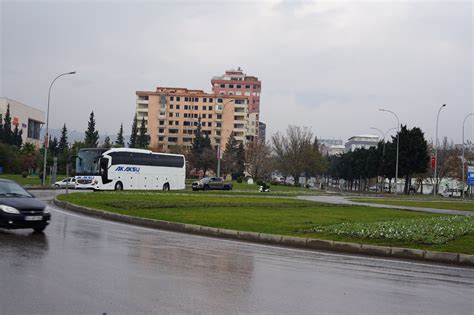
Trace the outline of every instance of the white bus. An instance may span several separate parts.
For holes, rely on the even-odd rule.
[[[148,150],[123,148],[113,148],[101,153],[98,149],[81,149],[76,160],[76,188],[91,188],[95,190],[176,190],[185,189],[185,158],[183,155],[159,153],[154,153]]]

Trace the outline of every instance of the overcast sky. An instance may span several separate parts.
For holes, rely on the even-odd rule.
[[[1,0],[1,74],[0,95],[46,110],[48,86],[57,74],[74,70],[78,74],[62,78],[56,82],[52,92],[50,123],[51,128],[59,128],[65,122],[70,130],[84,131],[91,109],[96,113],[97,128],[101,134],[116,134],[122,121],[128,133],[135,108],[135,90],[153,90],[158,86],[184,87],[211,91],[210,78],[230,68],[241,66],[246,74],[258,76],[262,83],[261,106],[261,120],[267,123],[267,134],[285,130],[289,124],[311,127],[314,134],[321,138],[347,139],[351,135],[373,133],[369,128],[374,127],[386,130],[397,125],[394,116],[376,110],[381,107],[395,111],[404,125],[421,127],[428,140],[434,139],[437,109],[443,104],[447,104],[440,117],[439,135],[461,142],[462,120],[470,112],[474,112],[473,90],[473,5],[471,1],[458,2],[448,1],[304,2],[285,1],[253,2],[227,1],[204,2],[114,1],[31,1],[7,1]],[[473,140],[472,117],[466,125],[466,138]]]

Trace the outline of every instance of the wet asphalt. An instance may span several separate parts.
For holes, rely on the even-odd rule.
[[[149,229],[87,217],[62,210],[50,204],[53,220],[44,234],[32,234],[29,230],[15,231],[0,230],[0,314],[150,314],[173,313],[224,314],[243,313],[318,314],[322,313],[363,314],[474,314],[474,269],[472,268],[299,250],[203,237]],[[50,199],[53,193],[49,191],[35,192],[42,199]]]

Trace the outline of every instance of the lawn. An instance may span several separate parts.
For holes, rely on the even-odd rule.
[[[442,209],[455,210],[474,211],[474,201],[466,200],[467,201],[455,200],[449,200],[445,201],[439,200],[422,200],[424,201],[416,200],[399,200],[393,199],[369,198],[352,198],[351,201],[370,203],[377,204],[382,204],[404,206]]]
[[[450,231],[454,231],[451,236],[441,241],[432,242],[433,232],[428,231],[432,225],[445,222],[447,217],[438,214],[385,209],[360,206],[332,205],[281,197],[237,194],[233,195],[205,194],[190,194],[170,192],[151,192],[133,193],[98,192],[87,194],[72,193],[67,197],[63,195],[59,196],[59,200],[66,200],[75,204],[127,215],[221,228],[293,236],[328,239],[364,243],[467,253],[474,254],[474,218],[470,217],[466,221],[454,219],[449,222]],[[357,229],[368,227],[377,228],[387,222],[396,223],[400,229],[409,229],[414,227],[418,229],[417,237],[393,238],[353,233]],[[346,233],[336,233],[333,228],[345,223],[358,225]],[[423,235],[426,228],[426,238],[418,236]]]
[[[23,186],[27,187],[27,186],[31,187],[32,186],[41,186],[41,181],[38,175],[32,175],[25,178],[18,174],[0,174],[0,179],[7,179],[12,180]],[[58,176],[58,180],[63,178],[63,177]],[[47,180],[48,184],[49,182],[49,177]]]

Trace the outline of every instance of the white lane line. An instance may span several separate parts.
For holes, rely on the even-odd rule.
[[[306,250],[286,247],[282,247],[250,242],[242,242],[242,241],[219,238],[219,241],[231,243],[244,243],[248,245],[274,249],[277,248],[295,252],[306,253],[318,253],[319,255],[326,256],[349,258],[360,259],[368,261],[380,261],[405,264],[410,265],[433,267],[444,269],[459,270],[468,271],[466,270],[472,271],[473,269],[469,268],[446,266],[442,266],[434,264],[426,264],[418,262],[412,262],[394,259],[376,258],[372,258],[347,254],[341,254],[322,252],[315,250]],[[60,210],[55,206],[47,205],[49,207],[58,212],[76,217],[93,221],[123,226],[131,227],[136,229],[150,231],[156,233],[179,234],[186,234],[190,236],[209,240],[210,239],[217,240],[215,238],[193,234],[190,234],[164,230],[148,228],[130,224],[95,218],[90,216],[77,214]]]

